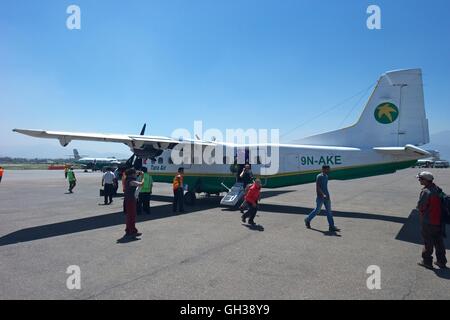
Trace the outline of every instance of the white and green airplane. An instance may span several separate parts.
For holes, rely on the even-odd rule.
[[[252,170],[255,175],[260,177],[264,188],[277,188],[314,182],[323,165],[331,166],[330,179],[346,180],[392,173],[398,170],[413,166],[419,159],[429,157],[430,153],[418,147],[429,142],[429,133],[424,104],[422,73],[420,69],[410,69],[387,72],[380,77],[358,121],[349,127],[305,138],[293,144],[239,145],[216,141],[190,140],[192,141],[179,140],[167,137],[136,135],[85,133],[62,132],[22,129],[14,129],[13,131],[34,137],[58,139],[62,146],[66,146],[73,140],[101,141],[127,144],[137,157],[144,159],[144,163],[153,177],[154,181],[170,183],[180,166],[184,167],[185,173],[184,183],[188,185],[188,197],[195,199],[195,193],[214,194],[227,191],[227,186],[232,186],[236,180],[236,173],[230,168],[234,168],[234,159],[227,158],[225,164],[189,164],[175,165],[170,155],[176,146],[189,143],[195,145],[220,147],[224,149],[223,154],[236,154],[236,149],[247,149],[252,147],[277,148],[279,153],[279,165],[276,173],[264,174],[266,166],[257,161],[252,164]]]

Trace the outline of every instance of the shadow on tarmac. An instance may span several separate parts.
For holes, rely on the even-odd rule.
[[[0,246],[4,246],[19,243],[54,237],[81,232],[125,224],[125,218],[122,210],[118,212],[57,223],[27,228],[16,231],[6,235],[0,238]],[[333,211],[333,216],[347,218],[383,221],[397,223],[403,225],[395,239],[417,244],[422,244],[419,228],[419,223],[417,211],[413,210],[407,218],[378,214],[351,212]],[[149,215],[141,215],[137,216],[137,223],[172,217],[178,214],[172,212],[172,197],[168,196],[152,195],[152,201],[169,202],[169,204],[151,207],[152,213]],[[308,215],[312,208],[273,204],[266,204],[264,203],[259,205],[259,212]],[[191,207],[186,207],[188,214],[202,211],[218,207],[220,202],[220,197],[206,197],[198,200],[195,206]],[[267,191],[262,193],[262,198],[266,198],[294,191],[289,190],[285,191]],[[450,279],[449,270],[435,270],[438,276],[446,277]],[[256,231],[264,231],[264,227],[257,225],[255,226],[245,225],[249,230]],[[341,236],[331,232],[312,229],[317,232],[321,232],[326,236]],[[450,246],[450,240],[448,237],[445,242],[448,249]]]
[[[419,215],[418,211],[414,209],[411,212],[409,216],[397,235],[395,239],[398,240],[422,245],[423,243],[420,233],[420,226]],[[450,248],[450,234],[448,226],[447,227],[446,232],[448,236],[447,237],[444,242],[445,242],[446,248]]]
[[[117,240],[116,243],[119,244],[123,244],[127,243],[134,242],[141,240],[140,238],[135,237],[131,237],[123,236],[123,237]]]
[[[265,230],[263,226],[258,224],[253,225],[247,224],[241,224],[250,230],[252,231],[256,231],[263,232]]]
[[[338,232],[332,231],[325,231],[313,228],[308,229],[314,231],[321,233],[325,236],[328,236],[343,237],[337,233]]]
[[[86,231],[121,225],[125,225],[125,216],[121,210],[117,212],[84,218],[51,224],[27,228],[13,232],[0,238],[0,246],[4,246],[24,242],[26,242],[76,233]],[[136,221],[137,223],[166,218],[178,215],[178,213],[172,212],[172,204],[151,207],[151,214],[138,215]],[[207,201],[211,199],[205,199],[205,201],[199,201],[198,205],[191,207],[186,207],[188,214],[213,208],[219,205],[218,200]]]
[[[27,228],[13,232],[0,238],[0,246],[2,246],[54,237],[75,233],[125,224],[125,218],[122,210],[113,213],[57,223]],[[178,214],[172,212],[172,205],[173,197],[160,195],[152,195],[152,201],[167,202],[171,204],[156,206],[151,206],[151,215],[137,215],[136,223],[171,217]],[[220,197],[205,197],[198,200],[195,206],[190,207],[184,206],[188,213],[192,213],[206,210],[218,207],[220,203]],[[262,197],[266,198],[289,192],[294,192],[291,190],[285,191],[268,191],[263,193]],[[119,197],[114,199],[121,201]]]

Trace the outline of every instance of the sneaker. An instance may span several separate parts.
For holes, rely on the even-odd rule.
[[[304,219],[305,225],[307,229],[311,229],[311,227],[310,222],[305,219],[305,221]]]
[[[445,263],[437,262],[437,260],[434,264],[440,268],[441,269],[447,269],[447,267]]]
[[[253,226],[257,224],[253,221],[249,221],[248,223]]]
[[[243,216],[241,216],[241,221],[244,223],[246,223],[246,218]]]
[[[340,229],[334,226],[333,227],[329,227],[329,232],[337,232],[342,231]]]
[[[432,264],[427,264],[422,261],[418,263],[418,265],[426,268],[432,270],[433,268]]]

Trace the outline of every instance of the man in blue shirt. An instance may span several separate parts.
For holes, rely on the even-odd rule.
[[[332,232],[341,231],[336,227],[335,227],[332,213],[331,208],[331,204],[330,195],[328,189],[328,175],[330,171],[330,166],[322,166],[322,173],[318,174],[316,180],[316,190],[317,194],[316,203],[316,208],[308,216],[305,220],[305,224],[308,229],[311,228],[310,224],[312,220],[321,210],[322,206],[325,205],[329,227],[329,231]]]

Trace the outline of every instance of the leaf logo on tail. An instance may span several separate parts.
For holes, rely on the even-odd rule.
[[[398,117],[399,113],[399,110],[393,103],[385,102],[377,106],[374,113],[375,118],[379,123],[386,124],[390,124],[396,121]]]

